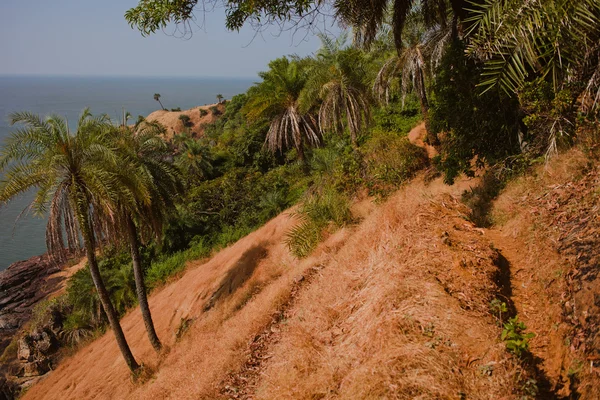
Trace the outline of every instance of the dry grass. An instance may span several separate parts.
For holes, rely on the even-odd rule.
[[[311,285],[294,308],[295,314],[287,323],[282,339],[275,347],[256,397],[263,399],[292,399],[338,398],[343,399],[390,398],[408,399],[423,398],[495,398],[510,397],[518,368],[506,355],[497,340],[498,329],[487,314],[489,298],[494,295],[495,253],[477,230],[464,220],[465,212],[453,196],[436,192],[436,188],[414,184],[391,199],[363,223],[339,251],[317,281]],[[442,242],[443,231],[451,232],[453,243],[449,246]],[[492,376],[482,374],[483,366],[494,367]]]
[[[110,332],[81,350],[24,395],[26,399],[134,398],[212,399],[222,397],[225,378],[241,370],[251,355],[251,346],[257,336],[273,325],[273,315],[286,309],[285,318],[277,323],[277,339],[269,342],[252,397],[273,399],[296,398],[396,398],[401,399],[458,398],[489,399],[512,398],[517,395],[519,370],[498,339],[500,331],[486,309],[490,300],[496,295],[497,255],[484,235],[465,219],[467,211],[457,200],[459,193],[474,182],[465,180],[450,188],[437,181],[429,185],[418,180],[375,209],[363,206],[365,220],[358,227],[342,229],[328,237],[310,256],[300,262],[290,255],[282,239],[294,221],[284,213],[239,242],[216,254],[210,261],[190,267],[182,277],[151,296],[150,303],[159,336],[170,350],[157,357],[149,344],[137,308],[121,321],[136,358],[152,372],[143,383],[132,383]],[[298,278],[318,266],[318,273],[299,291],[292,293]],[[177,342],[175,334],[182,320],[194,320]],[[231,271],[237,268],[248,272],[233,285]],[[210,309],[206,307],[216,292],[218,296]]]
[[[157,110],[148,115],[147,120],[153,122],[155,121],[160,123],[167,129],[166,138],[171,139],[176,135],[180,134],[188,129],[192,137],[197,138],[202,136],[204,132],[204,126],[215,122],[219,117],[214,115],[211,111],[211,107],[217,107],[222,114],[225,109],[225,104],[221,103],[197,107],[188,110],[180,111]],[[182,115],[187,115],[190,119],[190,127],[186,128],[179,118]],[[206,110],[207,114],[203,116],[200,115],[200,110]]]

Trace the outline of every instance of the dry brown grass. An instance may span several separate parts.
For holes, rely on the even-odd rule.
[[[225,104],[215,104],[197,107],[188,110],[180,111],[157,110],[148,115],[146,119],[152,122],[160,122],[166,129],[166,138],[171,139],[176,135],[180,134],[187,129],[192,137],[197,138],[202,136],[204,132],[204,126],[214,122],[220,117],[213,115],[210,109],[216,106],[222,114],[225,109]],[[190,127],[184,128],[182,121],[178,118],[182,115],[187,115],[190,119]],[[207,115],[200,117],[200,110],[207,110]]]
[[[394,398],[403,399],[456,398],[490,399],[515,398],[519,369],[498,339],[500,331],[486,307],[496,293],[497,255],[482,232],[465,220],[467,211],[456,198],[473,181],[463,181],[450,188],[437,181],[427,185],[419,179],[376,208],[361,206],[365,219],[356,227],[344,228],[328,237],[311,256],[299,262],[291,256],[282,239],[294,222],[286,213],[213,257],[210,261],[190,267],[180,280],[173,282],[151,296],[150,303],[159,336],[170,350],[157,357],[147,340],[137,308],[121,321],[135,356],[153,373],[143,382],[132,382],[110,332],[84,348],[26,393],[24,399],[134,398],[212,399],[222,397],[225,378],[241,370],[250,356],[252,341],[272,323],[274,313],[286,308],[286,318],[277,323],[277,338],[270,341],[252,398],[284,399],[289,398]],[[289,302],[298,278],[319,265],[318,273]],[[241,264],[248,275],[227,290],[220,290]],[[177,342],[176,332],[183,318],[194,320]],[[208,311],[203,311],[215,292],[220,294]]]
[[[390,398],[408,399],[423,398],[502,398],[511,396],[518,367],[508,358],[497,339],[499,331],[487,313],[489,299],[494,293],[495,253],[477,230],[464,220],[465,213],[454,197],[443,193],[444,187],[426,187],[422,184],[414,184],[391,199],[363,222],[323,271],[321,277],[310,286],[294,308],[295,314],[286,325],[282,340],[275,347],[256,397],[263,399],[304,399],[327,398],[351,399]],[[450,246],[443,243],[441,234],[450,231],[453,242]],[[491,376],[483,374],[485,365],[495,370]]]

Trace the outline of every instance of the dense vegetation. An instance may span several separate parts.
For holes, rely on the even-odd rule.
[[[469,6],[463,2],[395,2],[390,16],[388,1],[336,1],[337,17],[354,28],[356,47],[342,38],[322,37],[323,45],[313,58],[283,57],[271,62],[268,70],[260,74],[262,81],[226,103],[225,113],[196,141],[183,133],[168,144],[157,136],[161,129],[140,119],[134,128],[113,125],[103,117],[93,119],[86,113],[75,133],[69,132],[64,122],[54,117],[44,120],[29,114],[15,114],[13,122],[25,122],[28,129],[17,131],[0,153],[0,169],[8,171],[0,185],[0,201],[5,202],[31,186],[39,190],[35,205],[40,213],[50,210],[49,250],[57,254],[65,247],[80,249],[79,234],[85,243],[90,266],[71,278],[66,295],[49,306],[65,315],[65,342],[74,342],[109,324],[119,332],[117,317],[139,301],[143,305],[147,286],[153,290],[184,269],[186,261],[209,256],[212,251],[234,242],[289,207],[300,202],[296,212],[301,223],[287,235],[290,248],[299,258],[311,253],[326,231],[352,222],[349,199],[365,192],[376,197],[386,196],[429,164],[425,151],[409,143],[405,134],[423,118],[428,126],[428,141],[439,150],[433,166],[449,184],[461,173],[472,175],[478,167],[502,165],[503,170],[526,167],[532,161],[597,130],[600,65],[600,1],[566,2],[562,1],[530,2],[484,0]],[[189,23],[196,1],[167,2],[143,1],[126,18],[146,35],[170,22]],[[300,17],[322,3],[313,1],[251,2],[228,2],[230,27],[238,28],[245,21],[266,13],[270,19]],[[122,337],[121,348],[132,370],[137,366]],[[150,313],[146,319],[150,339],[158,350],[161,342],[152,336]],[[103,246],[99,261],[94,260],[96,245]],[[41,168],[55,167],[51,178]],[[576,34],[565,35],[563,23]],[[72,147],[72,157],[59,158]],[[126,177],[118,171],[138,171]],[[65,228],[68,246],[61,243]],[[71,158],[82,163],[75,170]],[[525,13],[526,24],[518,16]]]

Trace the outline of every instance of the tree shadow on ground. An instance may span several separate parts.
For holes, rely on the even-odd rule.
[[[238,260],[228,272],[219,285],[219,287],[214,291],[204,309],[205,312],[214,307],[216,303],[229,296],[244,284],[252,275],[261,260],[267,256],[268,252],[265,242],[261,242],[245,251]]]

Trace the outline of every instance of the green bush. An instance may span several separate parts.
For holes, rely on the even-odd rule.
[[[529,340],[536,335],[533,333],[523,333],[527,328],[524,323],[518,320],[518,316],[509,319],[507,323],[505,323],[503,331],[500,338],[505,342],[507,350],[518,357],[521,357],[529,352]]]
[[[375,196],[384,197],[388,195],[399,188],[401,184],[414,177],[416,173],[426,167],[429,161],[425,150],[410,143],[407,137],[400,137],[390,134],[381,134],[373,138],[365,144],[364,149],[366,168],[366,184],[370,194]]]
[[[435,163],[439,170],[443,172],[445,182],[451,184],[461,172],[470,176],[474,175],[474,168],[493,164],[520,152],[519,132],[522,128],[518,101],[496,90],[490,90],[485,93],[477,86],[483,67],[464,55],[464,43],[458,40],[451,44],[442,59],[438,69],[433,87],[433,96],[429,115],[430,121],[430,129],[439,136],[442,143],[441,152]]]
[[[353,218],[350,209],[350,202],[345,196],[331,189],[330,189],[321,194],[313,194],[300,205],[296,214],[300,223],[287,232],[285,242],[290,250],[296,257],[301,258],[308,256],[316,247],[322,239],[323,230],[331,224],[338,228],[352,222]]]

